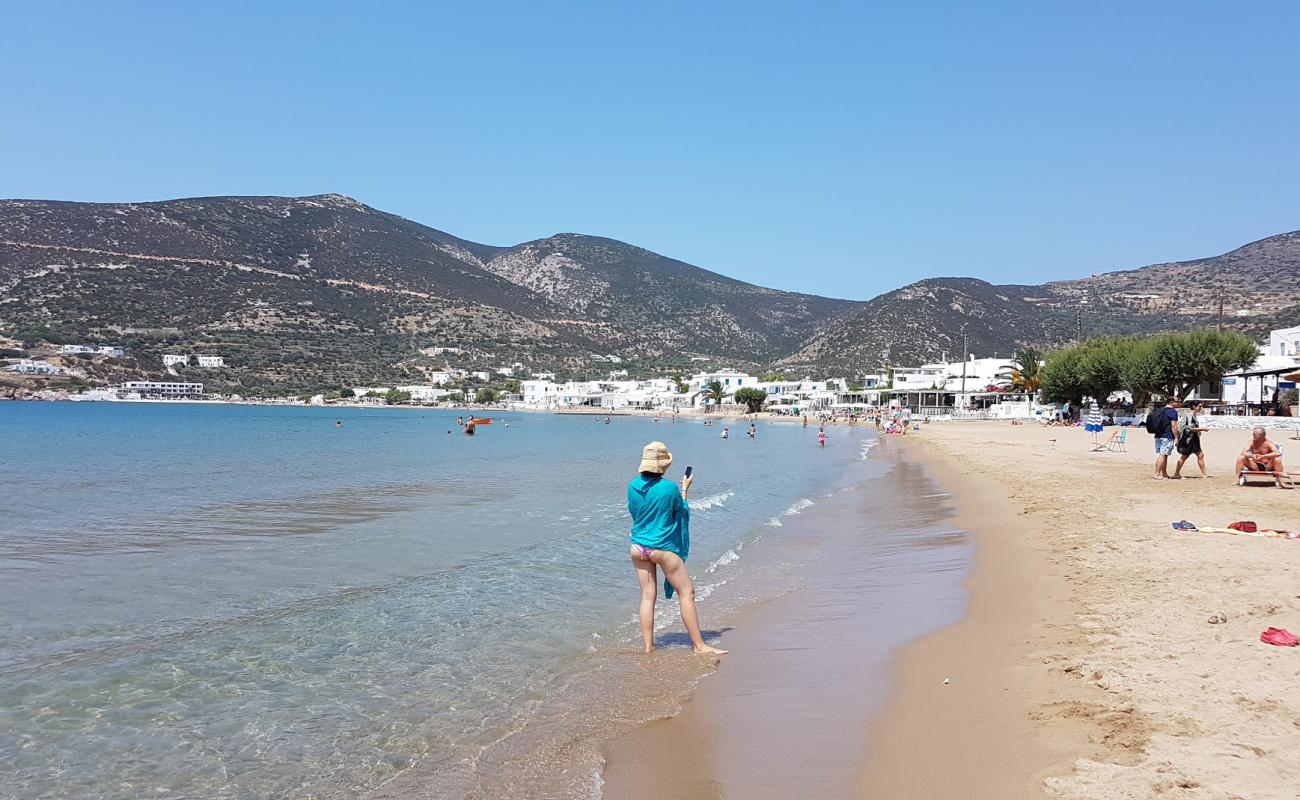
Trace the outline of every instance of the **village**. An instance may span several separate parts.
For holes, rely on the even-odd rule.
[[[970,357],[966,359],[896,367],[852,377],[793,377],[778,373],[759,376],[727,367],[698,371],[688,376],[630,377],[627,369],[611,369],[605,378],[560,381],[553,372],[526,372],[522,363],[472,370],[447,367],[427,372],[423,384],[351,387],[289,399],[264,400],[278,403],[454,406],[468,404],[523,411],[633,413],[691,413],[722,410],[762,410],[771,415],[849,415],[882,408],[907,409],[914,416],[930,419],[1060,420],[1072,411],[1058,403],[1039,402],[1034,392],[1018,391],[1007,375],[1022,366],[1007,357]],[[1270,415],[1295,416],[1294,383],[1286,377],[1300,369],[1300,326],[1271,330],[1268,339],[1259,343],[1256,361],[1246,369],[1224,375],[1219,382],[1197,386],[1188,399],[1203,399],[1215,414],[1231,416]],[[204,383],[180,378],[176,367],[227,368],[220,354],[163,354],[162,360],[170,380],[125,380],[109,388],[82,387],[81,392],[37,395],[32,399],[117,400],[191,400],[259,402],[261,398],[206,393]],[[6,360],[4,370],[15,375],[76,377],[83,374],[77,364],[86,360],[123,357],[125,351],[119,346],[64,344]],[[1102,403],[1108,423],[1133,423],[1139,414],[1126,394],[1118,393]],[[437,347],[437,355],[449,358],[462,355],[457,347]],[[617,356],[604,356],[601,360],[619,366]]]

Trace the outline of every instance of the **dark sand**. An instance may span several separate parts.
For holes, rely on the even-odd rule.
[[[887,475],[826,499],[800,516],[788,519],[780,537],[764,545],[804,551],[803,588],[742,615],[722,642],[730,651],[717,674],[705,681],[679,716],[645,725],[607,745],[603,795],[610,800],[656,796],[680,798],[728,798],[853,797],[872,717],[889,703],[894,651],[904,643],[959,619],[967,601],[959,583],[968,571],[972,549],[966,534],[951,528],[946,497],[919,466],[892,448],[883,456],[895,462]]]

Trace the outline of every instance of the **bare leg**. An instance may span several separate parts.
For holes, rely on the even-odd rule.
[[[699,628],[696,609],[694,588],[682,559],[673,553],[665,551],[655,551],[654,556],[658,564],[663,567],[665,576],[678,594],[681,617],[691,639],[694,650],[698,653],[725,654],[727,651],[712,647],[704,643]]]
[[[1205,456],[1203,451],[1198,451],[1196,455],[1199,468],[1203,478],[1209,478],[1209,476],[1206,467]]]
[[[1179,460],[1176,465],[1175,472],[1173,477],[1177,479],[1181,479],[1181,471],[1190,454],[1185,455],[1181,455]]]
[[[641,592],[639,611],[639,619],[646,654],[652,652],[654,648],[654,614],[657,597],[657,576],[656,565],[651,561],[637,556],[633,547],[632,561],[635,568]]]

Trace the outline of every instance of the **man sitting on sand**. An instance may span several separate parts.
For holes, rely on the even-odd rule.
[[[1236,463],[1235,474],[1239,476],[1245,471],[1270,473],[1274,475],[1279,487],[1284,487],[1280,477],[1286,474],[1279,448],[1267,438],[1266,430],[1262,427],[1255,427],[1252,431],[1252,439],[1239,456]]]

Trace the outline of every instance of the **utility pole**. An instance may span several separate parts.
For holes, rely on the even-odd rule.
[[[967,369],[969,359],[968,352],[968,338],[965,325],[963,327],[963,360],[962,373],[961,392],[965,402]]]

